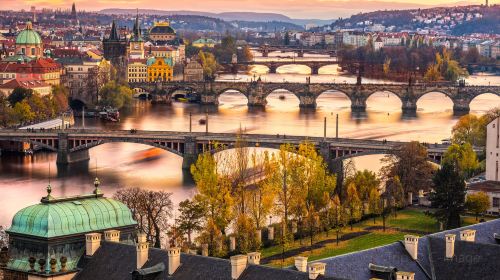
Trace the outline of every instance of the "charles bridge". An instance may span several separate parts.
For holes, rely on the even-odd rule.
[[[337,59],[319,60],[309,60],[303,59],[299,60],[293,60],[269,61],[257,60],[246,62],[241,62],[224,65],[233,69],[238,69],[234,66],[245,65],[264,65],[269,69],[269,73],[277,73],[277,69],[282,66],[289,65],[303,65],[308,66],[311,70],[311,75],[315,75],[319,74],[319,69],[324,66],[337,64],[338,63]]]
[[[60,166],[89,160],[89,149],[106,143],[123,142],[143,144],[159,148],[183,157],[183,168],[189,168],[191,164],[195,162],[199,154],[207,151],[214,152],[216,146],[231,150],[239,137],[249,147],[258,147],[279,149],[280,145],[286,143],[297,145],[304,141],[308,141],[314,144],[332,170],[337,170],[342,164],[342,159],[371,154],[384,154],[391,153],[398,149],[403,142],[322,137],[292,136],[284,135],[220,133],[196,132],[158,131],[69,129],[61,130],[33,130],[17,129],[15,130],[0,130],[0,141],[9,141],[29,143],[36,148],[57,152],[57,162]],[[440,162],[443,154],[449,145],[441,144],[427,144],[429,160]]]
[[[285,90],[290,92],[298,98],[300,107],[316,108],[316,99],[322,94],[328,91],[337,91],[346,95],[351,100],[351,109],[358,112],[366,110],[367,99],[375,92],[391,92],[401,100],[403,112],[414,113],[417,109],[417,102],[420,98],[428,93],[435,92],[442,93],[451,99],[453,103],[453,109],[456,114],[462,114],[470,111],[470,103],[476,97],[482,94],[488,93],[500,95],[500,86],[477,86],[459,85],[446,83],[426,84],[399,84],[391,83],[369,84],[362,84],[359,79],[357,84],[339,83],[318,83],[264,82],[259,79],[251,82],[231,82],[223,81],[201,82],[168,82],[146,83],[130,83],[131,88],[140,88],[152,94],[153,102],[162,103],[171,103],[177,90],[188,90],[198,97],[202,104],[211,105],[217,105],[219,97],[228,90],[233,90],[241,93],[248,99],[248,106],[266,106],[266,97],[277,90]]]
[[[335,57],[337,55],[337,51],[334,49],[328,49],[308,48],[304,48],[304,46],[297,46],[291,45],[287,46],[279,45],[263,45],[253,49],[253,50],[262,54],[262,57],[268,57],[271,52],[279,51],[283,53],[286,52],[296,52],[298,57],[304,57],[304,53],[317,54],[327,54],[331,57]]]

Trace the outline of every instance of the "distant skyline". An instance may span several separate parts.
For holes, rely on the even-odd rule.
[[[78,10],[90,10],[94,11],[109,8],[135,8],[148,9],[171,10],[201,11],[210,12],[269,12],[282,14],[294,18],[303,18],[334,19],[339,17],[344,17],[360,12],[389,9],[399,9],[420,8],[440,6],[482,4],[486,1],[467,1],[445,0],[438,1],[430,0],[407,0],[385,1],[379,0],[375,1],[361,0],[356,1],[342,0],[276,0],[272,1],[266,0],[211,0],[201,1],[197,0],[171,1],[165,2],[154,0],[79,0],[75,1],[71,0],[0,0],[3,3],[1,9],[21,10],[22,9],[29,10],[32,5],[38,9],[45,8],[53,8],[70,9],[73,2],[75,2]],[[499,4],[500,0],[490,0],[488,4]]]

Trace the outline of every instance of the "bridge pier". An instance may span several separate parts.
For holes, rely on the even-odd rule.
[[[413,102],[408,100],[406,101],[402,101],[402,110],[403,114],[416,114],[417,109],[417,105],[416,102]]]
[[[254,83],[248,88],[248,91],[246,95],[248,99],[248,106],[264,106],[267,104],[266,95],[263,88],[262,82],[259,81]]]
[[[201,104],[204,105],[218,105],[218,95],[213,92],[205,92],[201,94]]]
[[[56,163],[59,165],[64,165],[73,163],[77,162],[88,161],[90,158],[88,149],[79,150],[79,151],[70,152],[68,141],[68,133],[58,133],[58,147]]]
[[[470,107],[468,103],[464,103],[454,102],[453,108],[453,112],[455,116],[459,116],[468,114],[470,111]]]
[[[268,57],[269,53],[269,51],[265,49],[265,50],[262,51],[262,57]]]
[[[269,70],[270,75],[271,74],[276,74],[277,72],[277,68],[279,68],[275,65],[270,65],[268,66]]]
[[[307,93],[299,95],[299,107],[302,108],[316,108],[317,104],[316,101],[316,97],[314,96],[315,95],[310,93]]]
[[[311,66],[311,74],[314,75],[318,75],[319,73],[319,68],[321,67],[317,66]]]
[[[351,99],[351,110],[354,112],[365,112],[366,110],[366,99],[364,98],[353,96]]]
[[[196,139],[195,137],[187,136],[189,137],[185,137],[184,150],[182,166],[183,169],[189,170],[192,164],[195,164],[198,158],[198,151],[196,145]]]

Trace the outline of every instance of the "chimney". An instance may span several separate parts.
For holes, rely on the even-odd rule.
[[[445,235],[446,247],[446,258],[449,259],[453,258],[454,256],[454,251],[455,239],[456,235],[454,234],[447,234]]]
[[[136,268],[138,269],[142,268],[147,261],[148,259],[149,244],[146,239],[146,235],[143,233],[139,233],[138,236],[138,242],[136,245]]]
[[[235,255],[230,257],[231,265],[231,276],[233,280],[238,279],[245,269],[247,264],[247,256],[243,255]]]
[[[412,258],[414,260],[416,260],[418,255],[418,237],[413,235],[405,235],[404,238],[404,244],[405,248]]]
[[[295,264],[296,269],[301,272],[306,272],[307,270],[307,263],[308,257],[298,256],[294,258]]]
[[[234,252],[236,248],[236,241],[235,236],[230,236],[229,239],[230,243],[229,244],[229,249],[232,253],[233,250]]]
[[[86,241],[86,255],[89,256],[93,256],[94,253],[99,249],[101,241],[101,234],[99,233],[90,233],[85,235]]]
[[[252,252],[247,254],[248,260],[248,264],[259,265],[260,263],[261,253],[259,252]]]
[[[114,242],[120,242],[120,231],[116,230],[109,230],[104,232],[105,241]]]
[[[319,263],[315,263],[309,264],[309,279],[315,279],[320,275],[324,275],[325,273],[326,264],[318,262]]]
[[[475,236],[476,230],[467,229],[467,230],[460,231],[460,239],[463,241],[474,242],[475,240]]]
[[[202,256],[208,256],[208,244],[204,243],[203,245],[202,243]]]
[[[414,277],[415,273],[411,272],[397,271],[396,274],[396,280],[414,280]]]
[[[169,275],[173,275],[180,265],[180,248],[174,247],[175,248],[171,248],[167,249],[168,261],[168,273]]]

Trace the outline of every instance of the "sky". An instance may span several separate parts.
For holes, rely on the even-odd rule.
[[[368,1],[370,0],[183,0],[185,1],[174,0],[74,0],[0,0],[0,9],[27,10],[32,6],[39,8],[60,8],[65,9],[70,8],[72,3],[76,2],[77,10],[98,10],[106,8],[135,8],[169,10],[181,10],[215,12],[270,12],[283,14],[295,18],[307,18],[330,19],[353,14],[364,11],[389,9],[422,8],[439,5],[451,5],[455,3],[462,5],[484,3],[484,1],[476,1],[442,0],[438,1],[434,0],[398,0],[394,1],[378,0]],[[500,0],[489,0],[490,4],[500,4]]]

